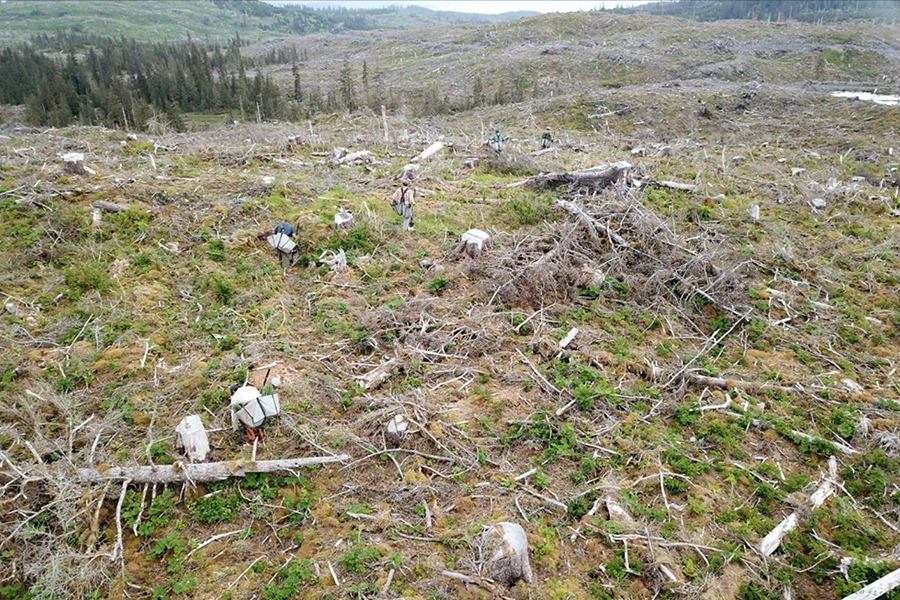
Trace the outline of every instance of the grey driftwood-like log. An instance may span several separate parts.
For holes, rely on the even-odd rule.
[[[174,483],[204,483],[224,480],[231,477],[242,477],[248,473],[261,473],[288,472],[299,467],[347,461],[351,457],[343,454],[334,456],[313,457],[261,461],[240,460],[193,464],[180,462],[170,465],[160,465],[125,467],[112,467],[105,470],[84,468],[78,469],[77,474],[80,479],[87,481],[128,481],[132,484],[149,483],[169,484]]]
[[[860,590],[844,598],[844,600],[876,600],[877,598],[886,597],[888,593],[900,585],[900,569],[897,569],[887,575],[864,587]]]
[[[395,357],[380,365],[371,371],[367,373],[358,379],[358,383],[366,391],[377,388],[393,374],[394,370],[400,367],[402,363],[400,359]]]
[[[130,207],[120,204],[104,201],[99,200],[92,203],[93,208],[109,212],[120,212],[127,211]]]
[[[362,162],[367,164],[375,161],[374,155],[369,150],[363,150],[348,154],[336,159],[337,164],[348,164]]]
[[[444,146],[443,142],[436,141],[427,148],[417,156],[411,159],[412,163],[420,162],[425,160],[432,156],[442,149]]]
[[[531,153],[532,156],[539,156],[545,154],[549,152],[553,152],[557,151],[557,148],[549,147],[550,148],[545,148]]]
[[[625,160],[614,163],[571,172],[552,172],[541,174],[530,178],[523,183],[531,186],[552,187],[566,186],[593,189],[601,189],[618,182],[628,180],[631,171],[632,165]],[[515,186],[521,184],[509,184]]]
[[[768,533],[759,544],[759,552],[764,556],[769,556],[779,548],[785,536],[798,525],[800,517],[799,513],[795,511],[783,519],[781,523]],[[815,492],[808,498],[808,510],[814,510],[823,504],[834,492],[835,487],[833,482],[837,479],[837,465],[835,457],[831,456],[829,460],[829,475]]]
[[[655,185],[672,189],[692,192],[696,192],[698,186],[693,184],[686,184],[672,181],[651,179],[648,183],[651,185]]]
[[[588,231],[592,241],[599,244],[601,240],[597,230],[601,230],[606,236],[617,248],[624,249],[628,249],[632,246],[625,239],[609,227],[593,218],[586,213],[576,204],[572,202],[564,200],[558,200],[556,204],[574,216]]]
[[[797,388],[782,386],[772,385],[768,383],[759,383],[740,380],[706,376],[695,373],[687,373],[684,378],[689,382],[695,385],[726,390],[737,390],[751,392],[758,392],[764,390],[770,390],[787,394],[795,394],[799,392]]]

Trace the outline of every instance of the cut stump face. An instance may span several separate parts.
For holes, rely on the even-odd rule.
[[[532,572],[529,559],[527,538],[523,528],[518,524],[507,522],[500,522],[485,530],[483,534],[483,546],[487,560],[485,567],[488,576],[496,582],[511,586],[520,580],[532,583]]]

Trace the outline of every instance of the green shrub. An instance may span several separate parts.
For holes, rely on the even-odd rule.
[[[189,504],[192,516],[194,520],[204,523],[232,522],[234,520],[235,512],[240,505],[240,501],[237,495],[233,492],[228,494],[222,493],[213,494],[201,497]]]
[[[224,275],[220,273],[213,273],[208,280],[208,286],[214,295],[221,304],[225,305],[229,303],[235,294],[235,289],[233,283]]]
[[[138,536],[149,537],[158,529],[166,526],[169,521],[169,514],[175,506],[172,490],[167,488],[152,500],[146,510],[138,527]],[[133,527],[140,513],[143,495],[134,490],[130,490],[126,493],[122,509],[122,518],[128,527]]]
[[[303,583],[315,581],[317,578],[312,569],[312,562],[308,560],[300,560],[291,562],[276,573],[277,581],[264,586],[261,594],[262,600],[289,600],[297,596]]]
[[[226,258],[225,248],[223,241],[219,238],[211,238],[209,241],[209,246],[207,250],[207,255],[210,259],[219,262],[223,262]]]
[[[365,546],[358,540],[352,549],[342,556],[340,561],[344,568],[349,573],[363,573],[367,570],[367,566],[380,558],[380,554],[375,547]]]
[[[110,289],[112,285],[107,266],[96,261],[88,261],[78,264],[69,266],[64,271],[64,281],[75,293],[77,297],[89,291],[97,291],[101,292]]]
[[[511,227],[518,228],[537,225],[546,221],[551,222],[558,219],[553,211],[550,199],[532,194],[522,198],[509,200],[500,205],[499,211],[505,220]]]
[[[449,280],[442,275],[438,275],[427,286],[430,291],[435,294],[440,294],[449,284]]]
[[[137,207],[131,207],[124,211],[110,212],[104,215],[105,220],[112,224],[116,231],[120,234],[127,237],[132,237],[148,230],[149,226],[150,214],[144,210]]]

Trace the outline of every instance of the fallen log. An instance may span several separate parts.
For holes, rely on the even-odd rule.
[[[493,593],[496,588],[492,583],[484,579],[472,577],[464,574],[442,569],[442,576],[469,584],[475,585]]]
[[[730,391],[735,390],[746,391],[752,393],[756,393],[765,390],[772,390],[780,393],[791,394],[795,394],[801,391],[797,388],[773,385],[766,383],[759,383],[740,380],[719,378],[706,376],[695,373],[688,373],[685,377],[692,384],[726,390]]]
[[[93,202],[92,206],[97,209],[110,212],[120,212],[127,211],[130,207],[123,205],[119,204],[100,200]]]
[[[443,142],[437,141],[432,144],[417,156],[411,159],[412,163],[423,161],[440,151],[444,146]]]
[[[400,359],[395,357],[380,365],[363,376],[358,378],[358,384],[366,391],[376,388],[386,381],[393,373],[396,368],[400,367],[402,363]]]
[[[337,164],[348,164],[358,162],[362,162],[367,164],[373,162],[375,159],[374,155],[368,150],[364,150],[344,155],[336,160]]]
[[[692,192],[696,192],[698,186],[693,184],[686,184],[670,181],[652,179],[646,183],[651,185],[655,185],[672,189]]]
[[[625,161],[613,163],[571,172],[553,172],[540,174],[522,182],[510,184],[506,187],[512,187],[525,184],[533,186],[554,187],[565,186],[580,187],[591,189],[600,189],[621,181],[628,181],[632,164]]]
[[[795,511],[783,519],[781,523],[765,536],[759,545],[759,552],[766,558],[779,548],[785,536],[799,524],[799,514]],[[823,504],[834,492],[834,486],[833,482],[837,476],[837,467],[836,460],[833,455],[829,460],[829,476],[809,498],[808,503],[809,510],[814,510]]]
[[[189,482],[200,483],[219,481],[234,477],[241,477],[249,473],[261,473],[288,472],[299,467],[340,462],[344,462],[350,458],[348,455],[300,458],[263,461],[238,460],[210,463],[192,463],[177,462],[171,465],[158,465],[123,467],[112,467],[104,470],[84,468],[76,469],[80,479],[91,482],[100,481],[129,481],[133,484],[148,483],[160,483],[165,484]]]
[[[630,244],[621,236],[613,230],[590,216],[582,210],[579,206],[572,202],[564,200],[558,200],[556,204],[574,216],[587,228],[592,240],[596,243],[600,244],[600,238],[597,233],[597,229],[602,230],[615,247],[625,249],[631,248]]]
[[[886,597],[888,593],[900,585],[900,568],[864,587],[860,590],[844,598],[844,600],[876,600],[877,598]]]

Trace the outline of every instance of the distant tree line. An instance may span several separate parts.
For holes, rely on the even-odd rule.
[[[182,112],[239,111],[248,118],[275,119],[286,118],[286,96],[269,76],[262,74],[257,67],[268,60],[289,62],[299,58],[295,47],[252,61],[242,57],[239,49],[244,44],[238,36],[225,46],[201,44],[191,40],[183,42],[146,43],[76,33],[60,34],[53,36],[35,36],[30,43],[0,50],[0,103],[26,104],[28,122],[40,125],[62,126],[77,123],[141,129],[153,115],[163,115],[176,127],[182,126]],[[42,49],[55,50],[51,55]]]
[[[251,58],[240,54],[246,42],[237,35],[224,45],[196,41],[143,43],[78,32],[34,35],[28,43],[0,50],[0,103],[25,105],[28,123],[58,127],[77,124],[144,130],[152,121],[164,121],[179,131],[185,127],[184,113],[225,113],[228,119],[255,120],[296,120],[324,112],[369,110],[379,112],[382,105],[393,112],[402,108],[419,116],[451,113],[487,105],[513,103],[541,94],[536,85],[525,73],[511,72],[488,86],[478,75],[463,88],[452,89],[435,83],[404,88],[401,92],[386,84],[381,75],[364,61],[359,67],[346,60],[337,76],[329,81],[303,82],[300,65],[310,59],[307,51],[288,44]],[[292,84],[283,88],[262,70],[264,66],[291,64]]]
[[[277,7],[254,0],[210,0],[220,9],[264,20],[260,25],[261,30],[281,31],[299,35],[322,31],[372,30],[384,28],[388,22],[392,28],[411,29],[421,27],[423,22],[432,23],[489,23],[505,21],[524,16],[532,16],[539,13],[524,11],[512,12],[502,15],[491,15],[432,10],[414,6],[393,5],[388,7],[352,8],[331,6],[311,7],[303,5],[303,0],[297,0],[297,3]]]
[[[695,0],[678,0],[671,2],[661,2],[648,4],[633,8],[612,9],[618,12],[642,12],[708,21],[728,19],[745,19],[774,21],[793,20],[809,22],[839,22],[855,20],[875,21],[888,23],[897,18],[897,2],[893,0]]]

